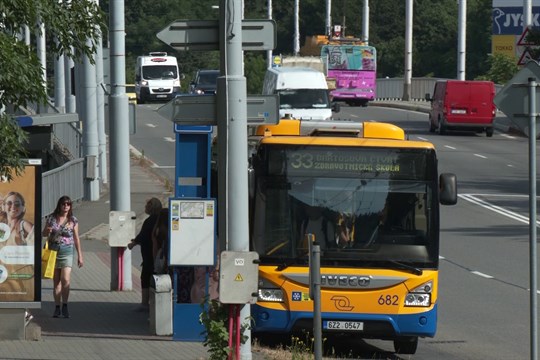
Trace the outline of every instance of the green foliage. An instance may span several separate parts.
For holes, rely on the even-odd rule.
[[[267,66],[266,59],[266,53],[262,53],[252,52],[245,52],[245,73],[247,85],[247,94],[259,94],[261,93],[264,77]]]
[[[223,304],[216,300],[209,300],[207,296],[201,303],[201,312],[199,320],[201,324],[206,328],[203,334],[205,338],[203,345],[209,348],[210,357],[209,360],[220,360],[227,359],[231,350],[228,345],[229,335],[228,329],[229,311],[229,305]],[[249,324],[245,323],[242,323],[241,328],[241,343],[244,344],[250,338],[244,334],[249,327]]]
[[[28,23],[32,33],[37,33],[41,30],[37,24],[41,21],[46,27],[46,36],[50,38],[47,44],[49,53],[54,54],[63,53],[78,60],[83,54],[92,57],[96,50],[96,37],[105,30],[104,14],[94,0],[61,1],[53,0],[0,0],[0,109],[7,105],[14,108],[32,103],[42,103],[46,100],[47,92],[42,79],[42,67],[37,57],[35,48],[26,46],[17,36],[21,29]],[[0,134],[2,141],[0,148],[0,175],[11,176],[8,170],[12,168],[19,171],[24,165],[22,157],[24,153],[24,133],[10,116],[2,115],[1,119]]]
[[[512,78],[519,70],[519,68],[516,63],[516,59],[507,55],[501,54],[495,54],[488,58],[487,62],[489,69],[485,75],[479,76],[475,79],[480,80],[490,80],[497,84],[504,84]]]
[[[0,114],[0,134],[2,134],[2,141],[0,141],[0,154],[3,154],[0,158],[0,174],[7,177],[8,181],[12,180],[14,174],[18,176],[24,169],[24,163],[20,160],[26,156],[25,146],[27,139],[26,133],[22,129],[11,116],[4,114]]]

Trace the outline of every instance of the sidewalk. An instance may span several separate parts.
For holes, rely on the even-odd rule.
[[[139,246],[133,249],[132,256],[132,273],[133,291],[110,291],[110,248],[107,243],[109,209],[109,195],[106,190],[99,201],[91,202],[84,201],[74,206],[74,213],[80,221],[80,232],[84,257],[84,265],[81,269],[74,267],[72,273],[72,284],[70,296],[70,319],[52,318],[54,303],[52,292],[52,280],[42,280],[42,308],[31,310],[34,317],[27,329],[37,341],[20,341],[8,340],[0,341],[0,359],[75,359],[79,360],[94,359],[129,359],[133,360],[168,359],[202,360],[209,357],[207,349],[201,342],[187,342],[173,341],[171,337],[150,335],[148,313],[134,311],[141,298],[139,277],[141,259]],[[154,196],[160,198],[166,206],[171,195],[155,175],[140,165],[138,160],[131,158],[131,209],[137,213],[137,232],[144,218],[144,204],[148,198]]]

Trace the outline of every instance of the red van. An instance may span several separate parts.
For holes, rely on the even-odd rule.
[[[437,80],[435,85],[432,99],[428,93],[425,99],[431,102],[431,109],[429,114],[430,132],[435,132],[437,129],[441,135],[446,133],[446,130],[470,130],[480,132],[485,131],[488,137],[493,136],[493,120],[495,116],[496,108],[493,102],[495,94],[495,86],[493,82],[487,81]]]

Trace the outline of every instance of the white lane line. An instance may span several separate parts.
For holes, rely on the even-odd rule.
[[[168,142],[175,142],[175,139],[170,137],[164,137],[164,140]]]
[[[148,124],[144,124],[148,127],[154,128],[157,126],[155,125],[150,123],[146,123]]]
[[[459,194],[458,196],[462,199],[468,201],[472,203],[480,206],[486,209],[497,213],[520,222],[527,224],[529,224],[529,220],[528,216],[524,216],[514,212],[498,206],[492,204],[486,201],[480,199],[470,194]],[[540,222],[537,221],[537,226],[540,225]]]
[[[154,163],[152,166],[152,168],[167,169],[173,169],[176,167],[173,165],[158,165]]]
[[[452,150],[456,150],[456,148],[448,145],[445,145],[444,147]]]
[[[503,136],[509,139],[514,139],[517,138],[511,135],[505,134],[501,134],[501,136]]]
[[[493,279],[494,277],[490,275],[482,273],[483,272],[475,271],[471,271],[471,273],[488,279]]]
[[[511,164],[507,164],[507,167],[509,167],[513,168],[515,166]]]
[[[479,154],[475,154],[473,155],[481,158],[486,159],[487,159],[487,157]]]
[[[429,140],[423,137],[418,136],[417,138],[422,141],[427,141]]]

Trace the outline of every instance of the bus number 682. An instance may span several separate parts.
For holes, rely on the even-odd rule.
[[[381,295],[378,300],[378,304],[381,305],[398,305],[398,303],[399,297],[396,295]]]

